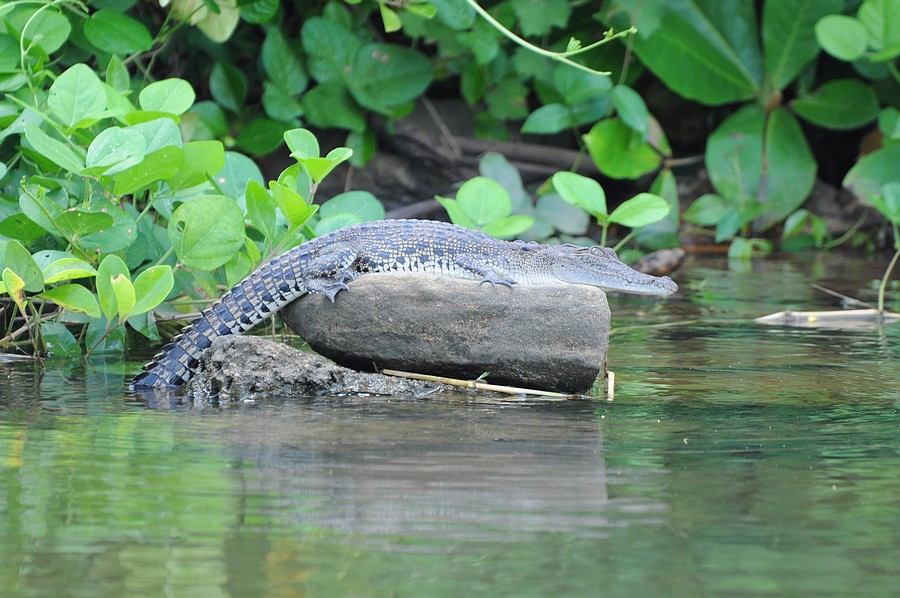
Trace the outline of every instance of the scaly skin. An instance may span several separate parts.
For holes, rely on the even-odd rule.
[[[434,275],[475,280],[493,285],[585,284],[605,290],[667,296],[677,290],[677,285],[668,277],[656,277],[637,272],[620,261],[610,248],[500,241],[480,232],[441,222],[412,220],[387,220],[351,226],[313,239],[268,262],[235,286],[208,308],[157,355],[132,382],[132,389],[176,387],[187,382],[196,371],[202,353],[216,337],[243,333],[287,304],[308,293],[324,294],[333,301],[341,290],[349,290],[346,283],[364,273],[381,272],[420,272]]]

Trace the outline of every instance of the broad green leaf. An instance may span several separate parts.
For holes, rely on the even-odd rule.
[[[291,152],[291,156],[298,160],[319,157],[320,151],[318,141],[314,134],[307,129],[300,128],[289,130],[284,132],[283,136],[286,143]]]
[[[300,39],[304,50],[308,57],[307,65],[312,76],[320,84],[330,82],[343,81],[349,72],[355,55],[360,46],[360,40],[339,23],[322,17],[313,17],[305,20],[300,33]]]
[[[649,192],[664,199],[669,207],[669,212],[664,218],[654,223],[649,224],[641,228],[636,234],[636,240],[641,244],[653,249],[658,249],[670,247],[677,247],[679,243],[678,232],[680,228],[679,195],[676,178],[671,170],[666,168],[661,171],[651,185]]]
[[[130,90],[130,74],[122,59],[117,56],[111,56],[107,66],[105,78],[106,83],[113,89],[120,94],[124,94]]]
[[[195,114],[199,117],[195,124],[192,136],[186,134],[186,138],[189,138],[195,141],[206,140],[215,140],[228,134],[228,124],[224,112],[216,103],[209,101],[203,101],[193,105],[185,116]]]
[[[247,82],[245,76],[235,67],[227,63],[217,62],[211,72],[209,82],[210,93],[218,104],[234,113],[238,113],[242,110],[247,91]]]
[[[566,130],[572,126],[572,118],[569,110],[565,105],[557,103],[552,103],[540,107],[529,114],[521,128],[522,133],[537,134],[552,134]]]
[[[568,23],[572,8],[566,0],[544,0],[538,3],[531,0],[511,0],[511,4],[518,19],[519,27],[526,36],[541,36],[547,34],[554,28],[562,28]]]
[[[124,128],[114,126],[101,131],[94,139],[88,148],[86,158],[86,173],[95,175],[104,174],[111,176],[139,164],[144,159],[147,149],[147,140],[141,133],[132,127]]]
[[[767,167],[763,191],[760,197],[760,206],[764,210],[755,225],[763,230],[785,219],[789,214],[802,205],[812,190],[815,180],[817,165],[802,129],[794,116],[785,108],[778,108],[770,114],[766,124],[765,147],[765,163]]]
[[[860,58],[865,54],[869,43],[868,34],[865,27],[855,18],[843,15],[827,15],[819,20],[815,26],[815,33],[818,42],[827,53],[841,60],[851,62]]]
[[[45,229],[31,220],[25,214],[21,213],[15,213],[0,221],[0,235],[21,241],[27,244],[47,234]]]
[[[726,118],[708,139],[706,153],[706,163],[713,186],[721,195],[731,202],[745,197],[757,197],[759,193],[759,184],[763,166],[763,132],[765,124],[765,112],[755,105],[748,105]]]
[[[157,328],[155,318],[152,312],[147,312],[141,314],[129,317],[127,320],[128,325],[148,339],[154,342],[159,342],[162,340]]]
[[[125,344],[125,331],[123,326],[112,330],[107,330],[109,323],[106,318],[90,319],[85,336],[85,345],[92,354],[120,355],[124,352]]]
[[[464,0],[430,0],[429,4],[435,7],[437,19],[452,29],[458,31],[468,29],[473,25],[477,16],[473,8]]]
[[[511,201],[509,195],[505,189],[494,181],[485,177],[479,176],[466,181],[460,188],[456,197],[457,202],[466,215],[474,221],[479,228],[509,215],[511,211]]]
[[[305,91],[308,84],[308,77],[302,63],[293,48],[286,40],[278,27],[274,27],[268,30],[265,40],[262,45],[261,55],[262,65],[271,82],[294,97]]]
[[[70,130],[88,126],[97,120],[105,116],[107,105],[105,87],[92,69],[84,64],[75,64],[60,75],[50,88],[47,101],[51,112],[60,122]]]
[[[110,255],[106,256],[100,264],[97,270],[96,281],[96,289],[100,307],[106,319],[110,320],[115,316],[118,311],[116,295],[111,282],[112,278],[119,276],[123,276],[127,277],[129,273],[128,269],[124,261],[116,255]],[[87,346],[91,346],[90,341]]]
[[[245,125],[239,132],[235,139],[236,146],[241,150],[252,155],[261,156],[269,153],[280,147],[284,130],[284,125],[266,118],[256,118]]]
[[[739,232],[742,227],[750,221],[740,210],[735,207],[729,207],[724,211],[722,219],[716,224],[716,231],[715,242],[719,243],[731,238]]]
[[[497,238],[508,239],[516,237],[532,227],[535,221],[533,217],[525,215],[510,215],[486,224],[481,230],[485,233]]]
[[[125,55],[148,51],[152,48],[153,41],[149,32],[143,24],[115,10],[105,9],[96,12],[87,19],[84,24],[84,34],[90,43],[102,50],[111,54]]]
[[[149,84],[140,92],[139,100],[142,110],[160,112],[180,115],[186,112],[193,105],[195,98],[195,93],[190,83],[180,78],[169,78]]]
[[[810,214],[806,209],[797,210],[787,217],[784,223],[782,233],[782,239],[786,239],[798,234],[806,223],[810,216]]]
[[[285,216],[292,229],[303,225],[317,210],[318,206],[312,205],[308,205],[300,194],[285,185],[274,181],[270,181],[269,187],[276,204]]]
[[[552,176],[553,187],[562,198],[569,203],[585,210],[599,220],[605,221],[607,216],[607,209],[605,193],[601,185],[594,180],[576,173],[566,172],[558,172]]]
[[[167,265],[149,267],[135,278],[133,285],[136,301],[131,311],[131,315],[138,315],[152,310],[164,301],[174,286],[174,278],[171,267]]]
[[[836,129],[848,129],[857,128],[874,120],[879,113],[879,100],[873,87],[855,79],[840,79],[829,81],[808,95],[802,96],[791,102],[791,108],[802,118],[820,126]]]
[[[62,47],[69,37],[71,32],[71,25],[68,18],[55,9],[44,10],[52,5],[42,5],[39,11],[22,11],[12,16],[27,19],[22,24],[21,34],[24,48],[29,49],[32,45],[42,50],[46,55],[51,55]]]
[[[567,106],[573,106],[607,95],[613,88],[612,79],[608,76],[594,74],[575,69],[566,65],[560,65],[553,71],[553,80],[557,91],[562,95]]]
[[[723,219],[727,206],[726,200],[721,196],[717,194],[704,194],[694,200],[690,206],[686,209],[682,215],[685,220],[694,224],[701,226],[713,226]]]
[[[339,147],[330,151],[326,157],[322,158],[311,158],[300,160],[307,170],[314,183],[318,184],[335,168],[343,162],[349,159],[353,151],[345,147]]]
[[[349,191],[335,196],[322,204],[319,214],[322,219],[341,213],[350,213],[359,218],[361,222],[383,220],[385,216],[385,211],[383,206],[374,195],[366,191]]]
[[[590,223],[590,217],[585,210],[566,201],[555,192],[541,196],[536,202],[535,209],[538,221],[546,222],[559,232],[568,235],[577,236],[586,234]]]
[[[184,152],[180,147],[168,146],[146,155],[143,161],[135,166],[117,174],[113,177],[115,194],[120,196],[135,193],[155,182],[171,178],[180,170],[184,162]]]
[[[782,89],[797,76],[800,72],[819,53],[819,46],[816,40],[815,27],[818,20],[827,15],[840,12],[844,4],[843,0],[821,0],[791,1],[769,0],[763,4],[763,37],[764,59],[766,71],[775,88]]]
[[[648,193],[641,193],[621,204],[609,215],[609,221],[632,228],[639,228],[660,221],[668,215],[671,208],[666,200],[656,195]]]
[[[361,105],[378,112],[389,112],[389,108],[408,102],[420,96],[432,81],[432,63],[428,58],[416,51],[396,45],[380,43],[375,43],[361,46],[354,57],[352,67],[352,76],[346,81],[353,96]]]
[[[97,272],[90,264],[78,258],[72,257],[63,257],[57,259],[42,267],[41,269],[45,284],[51,284],[63,281],[96,276]]]
[[[47,352],[47,357],[52,358],[69,358],[81,356],[81,349],[77,340],[64,324],[57,322],[46,322],[40,325],[40,333],[43,345]],[[99,315],[99,308],[97,311]]]
[[[694,0],[674,0],[654,8],[661,13],[657,27],[639,33],[635,38],[634,49],[641,61],[669,87],[684,97],[706,104],[719,105],[751,99],[757,95],[761,79],[758,69],[760,62],[756,16],[752,2],[701,2]],[[723,12],[727,13],[728,24],[722,25]]]
[[[360,217],[355,214],[347,212],[341,212],[324,217],[316,223],[315,230],[316,236],[320,236],[343,228],[364,222]]]
[[[168,224],[168,234],[178,258],[186,267],[201,270],[213,270],[227,263],[243,244],[244,228],[244,218],[240,208],[235,201],[227,197],[218,195],[206,195],[193,198],[176,209]]]
[[[261,184],[254,180],[250,180],[247,185],[245,196],[247,208],[247,213],[255,228],[267,239],[271,241],[274,237],[275,233],[276,215],[276,207],[275,202],[267,190]]]
[[[583,138],[591,158],[603,174],[617,179],[638,177],[651,172],[660,167],[663,158],[647,143],[641,143],[639,134],[618,119],[606,119],[595,124]]]
[[[890,182],[885,184],[882,191],[882,195],[869,197],[872,203],[885,218],[895,225],[900,225],[900,182]]]
[[[865,0],[860,7],[857,17],[866,29],[869,39],[870,46],[877,51],[887,47],[892,47],[900,42],[900,3],[895,0]]]
[[[270,21],[277,13],[280,4],[279,0],[252,0],[247,2],[243,2],[239,4],[241,19],[253,24],[261,24]]]
[[[364,112],[353,98],[343,83],[336,81],[317,85],[303,94],[300,103],[304,117],[310,123],[316,126],[324,128],[336,127],[358,132],[365,130],[366,126],[366,121]]]
[[[254,180],[264,185],[262,173],[252,159],[242,154],[235,152],[225,152],[225,163],[222,168],[213,178],[220,191],[226,196],[238,199],[239,203],[243,202],[245,190],[249,181]]]
[[[170,178],[165,181],[171,189],[176,190],[187,189],[204,183],[210,177],[221,171],[225,163],[225,152],[223,144],[219,141],[193,141],[185,143],[183,147],[184,155],[184,160],[180,169]]]
[[[124,320],[130,315],[135,304],[136,298],[135,290],[131,281],[127,275],[117,275],[112,277],[110,282],[115,296],[120,321]]]
[[[886,185],[893,183],[900,183],[900,143],[893,143],[864,156],[852,167],[843,180],[843,185],[858,195],[872,201],[872,199],[881,196]]]
[[[65,170],[74,174],[79,174],[84,168],[84,158],[80,156],[72,149],[62,142],[49,136],[36,124],[30,123],[25,126],[25,137],[29,144],[44,157]]]
[[[384,29],[386,33],[392,33],[402,29],[402,23],[398,14],[383,3],[379,3],[379,9],[383,24]]]
[[[75,209],[63,211],[56,219],[56,223],[67,238],[79,238],[109,227],[113,224],[113,219],[111,215],[104,213]]]
[[[642,138],[646,138],[648,130],[649,118],[649,112],[643,98],[634,90],[624,85],[616,85],[611,94],[613,104],[620,119],[631,128],[641,134]]]
[[[55,224],[55,219],[62,211],[62,207],[54,201],[43,187],[34,184],[30,184],[20,189],[19,200],[19,205],[23,213],[32,221],[48,232],[56,236],[60,236],[60,232]]]
[[[243,252],[238,252],[225,264],[224,269],[226,279],[226,283],[230,288],[242,280],[250,273],[251,267],[251,262],[248,256]]]
[[[6,267],[12,270],[15,275],[22,280],[24,290],[30,292],[40,292],[44,287],[44,280],[40,269],[31,255],[18,241],[12,240],[7,243],[4,262]]]
[[[474,229],[478,228],[477,223],[464,212],[457,200],[440,196],[435,196],[436,200],[445,208],[452,223],[467,228]]]
[[[93,318],[99,318],[102,314],[98,303],[93,293],[83,286],[78,284],[65,284],[47,290],[39,294],[39,296],[53,302],[62,307],[69,310],[80,313],[84,313]]]
[[[499,152],[488,152],[479,160],[478,168],[481,175],[491,179],[498,183],[506,190],[510,197],[513,212],[520,212],[529,210],[532,206],[531,197],[525,189],[518,169],[512,164]]]
[[[266,114],[273,119],[284,122],[294,122],[302,113],[302,108],[300,102],[296,97],[270,81],[265,81],[263,84],[262,103]]]
[[[105,200],[94,200],[88,210],[112,217],[112,222],[104,228],[83,236],[80,240],[80,245],[82,249],[97,255],[119,251],[130,247],[137,238],[137,225],[133,216],[117,205]]]

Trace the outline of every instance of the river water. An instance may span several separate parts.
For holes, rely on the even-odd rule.
[[[610,297],[615,328],[608,362],[618,377],[614,400],[555,402],[485,398],[463,393],[419,398],[377,397],[274,398],[245,404],[141,403],[123,389],[139,363],[49,362],[42,371],[27,363],[0,363],[0,596],[382,596],[895,595],[900,587],[900,325],[851,331],[762,326],[750,319],[781,309],[835,309],[835,300],[810,288],[811,281],[869,301],[885,263],[834,255],[761,261],[748,269],[728,269],[724,261],[694,258],[676,278],[683,288],[677,297],[662,301],[632,296]]]

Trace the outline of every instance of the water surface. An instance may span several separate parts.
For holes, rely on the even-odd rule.
[[[808,287],[812,281],[870,301],[875,297],[870,282],[885,264],[839,256],[765,261],[746,271],[730,270],[720,261],[695,259],[677,278],[683,291],[666,302],[638,297],[611,297],[615,329],[609,359],[618,381],[614,400],[556,403],[486,399],[463,393],[414,399],[397,397],[272,399],[246,404],[141,403],[123,391],[137,364],[50,362],[42,371],[27,363],[0,365],[0,595],[378,596],[795,595],[895,595],[900,580],[900,326],[860,331],[807,330],[755,325],[750,318],[783,309],[834,309],[834,300]]]

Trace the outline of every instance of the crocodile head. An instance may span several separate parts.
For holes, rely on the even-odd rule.
[[[638,272],[620,261],[613,249],[601,246],[585,247],[567,244],[553,247],[557,253],[552,263],[552,272],[555,277],[566,283],[588,285],[598,287],[605,291],[616,291],[640,294],[665,296],[674,293],[678,288],[677,284],[668,277],[658,277]]]

